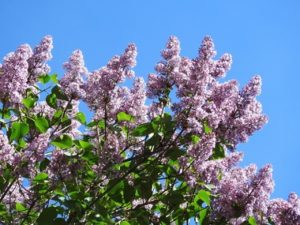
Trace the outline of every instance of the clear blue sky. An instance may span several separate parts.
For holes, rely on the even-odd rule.
[[[300,58],[300,1],[294,0],[269,1],[253,0],[249,1],[227,0],[187,1],[177,0],[157,0],[143,1],[139,0],[115,1],[85,0],[87,1],[72,0],[32,1],[2,0],[0,6],[1,33],[0,38],[0,57],[13,50],[22,43],[37,44],[44,35],[51,34],[54,38],[54,58],[51,62],[52,72],[62,73],[61,65],[68,57],[73,50],[79,48],[83,51],[87,66],[91,71],[103,65],[114,54],[121,53],[128,43],[133,42],[137,44],[139,52],[136,70],[138,75],[146,77],[149,72],[153,72],[153,66],[160,58],[159,52],[164,46],[169,35],[176,35],[181,39],[183,56],[195,57],[203,36],[208,34],[213,37],[219,56],[225,52],[232,53],[234,62],[232,69],[228,75],[227,79],[236,79],[243,85],[255,74],[260,74],[263,79],[263,92],[259,99],[262,101],[265,113],[269,116],[269,123],[260,131],[253,136],[247,144],[240,145],[239,149],[245,152],[244,165],[254,162],[260,167],[267,163],[272,163],[274,168],[274,177],[276,185],[273,197],[286,197],[291,190],[300,194],[300,136],[300,99],[299,88],[300,76],[299,72]]]

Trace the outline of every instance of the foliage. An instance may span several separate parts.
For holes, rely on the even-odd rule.
[[[268,121],[255,97],[260,94],[261,78],[255,75],[241,91],[236,81],[219,82],[219,78],[224,76],[231,66],[231,56],[227,53],[218,60],[214,60],[215,52],[211,37],[205,37],[195,60],[180,56],[179,40],[171,36],[162,54],[163,59],[156,65],[156,74],[149,74],[147,85],[142,78],[135,78],[131,89],[120,85],[125,79],[134,77],[133,67],[136,63],[136,47],[131,43],[122,55],[113,57],[107,65],[93,72],[87,70],[80,50],[75,50],[64,66],[66,72],[59,81],[56,74],[51,74],[47,61],[51,59],[52,38],[47,35],[33,51],[28,45],[22,45],[14,52],[7,55],[0,66],[0,127],[0,224],[36,224],[40,225],[89,224],[118,224],[122,225],[147,224],[183,224],[191,220],[203,225],[232,224],[300,224],[300,200],[294,192],[287,201],[279,199],[269,200],[273,188],[272,171],[270,164],[257,171],[254,164],[242,169],[236,165],[242,158],[242,154],[236,150],[239,143],[244,142]],[[79,103],[85,103],[92,114],[91,118],[79,110]],[[147,97],[152,100],[149,106],[145,102]],[[176,99],[171,98],[176,93]]]

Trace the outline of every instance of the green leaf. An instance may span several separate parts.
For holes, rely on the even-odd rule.
[[[143,198],[147,199],[151,197],[153,195],[152,190],[152,182],[149,180],[143,180],[140,184],[140,186],[138,188],[139,193],[142,197]]]
[[[73,143],[72,138],[69,136],[67,135],[63,135],[57,138],[53,141],[52,140],[51,144],[59,148],[63,149],[72,147]]]
[[[49,124],[46,118],[42,117],[36,117],[34,121],[35,125],[37,128],[41,133],[45,133],[48,129],[49,128]]]
[[[65,116],[61,118],[61,127],[64,128],[70,126],[72,122],[71,119],[70,120],[66,114]]]
[[[108,194],[111,199],[115,201],[115,202],[121,204],[119,203],[123,203],[123,199],[122,194],[121,192],[117,192],[113,194],[108,193],[110,194]]]
[[[256,220],[253,216],[250,216],[248,219],[249,224],[252,225],[257,225]]]
[[[98,127],[101,129],[105,129],[105,125],[106,127],[105,122],[103,118],[102,120],[98,121]]]
[[[24,148],[28,145],[27,144],[25,140],[24,139],[20,139],[19,142],[19,147]]]
[[[204,121],[203,123],[204,133],[206,134],[210,134],[212,132],[212,128],[209,126],[207,121]]]
[[[26,108],[31,109],[34,105],[37,100],[37,98],[34,98],[30,96],[27,96],[29,97],[23,99],[22,102]]]
[[[26,210],[26,207],[21,203],[17,202],[16,205],[16,211],[21,212]]]
[[[85,151],[83,155],[81,156],[83,160],[84,160],[88,162],[93,165],[97,162],[98,158],[98,156],[91,151]]]
[[[184,200],[183,193],[177,190],[178,191],[173,191],[168,194],[167,195],[163,197],[162,201],[166,204],[167,204],[172,207],[179,207],[180,204],[183,203]]]
[[[37,220],[36,219],[37,225],[55,225],[55,223],[54,221],[58,214],[57,208],[55,207],[47,207],[49,208],[45,208],[39,216]]]
[[[53,224],[58,225],[68,225],[66,221],[62,218],[57,218],[55,219]]]
[[[111,181],[108,186],[109,188],[109,186],[113,186],[111,190],[110,189],[110,193],[114,194],[123,190],[124,188],[124,182],[123,180],[119,181],[118,179],[114,179],[116,180],[111,180]]]
[[[181,156],[185,154],[186,153],[178,148],[171,148],[167,153],[167,155],[171,158],[169,159],[176,160]]]
[[[163,125],[171,126],[172,124],[172,116],[168,113],[164,113],[162,117],[161,116],[161,121]]]
[[[131,224],[127,221],[123,221],[119,224],[122,225],[129,225]]]
[[[225,158],[225,151],[223,147],[220,143],[218,143],[213,150],[212,160],[213,159],[220,159]]]
[[[108,187],[113,186],[109,193],[108,194],[112,200],[113,198],[113,200],[118,203],[122,203],[123,201],[123,197],[122,195],[124,187],[124,181],[121,181],[113,180],[109,183]],[[117,182],[119,183],[116,183]]]
[[[51,78],[50,75],[46,74],[39,76],[38,80],[43,84],[45,84],[49,82]]]
[[[202,139],[200,137],[196,135],[192,135],[191,138],[193,144],[195,144],[200,143],[198,142]]]
[[[12,126],[10,130],[10,141],[15,140],[19,141],[19,139],[25,136],[29,131],[29,125],[27,123],[21,122],[14,122],[13,121]]]
[[[124,199],[126,203],[127,203],[133,200],[135,196],[135,191],[136,189],[132,186],[127,183],[129,182],[124,182]]]
[[[158,116],[151,121],[151,123],[155,133],[159,132],[160,133],[165,134],[163,135],[167,138],[170,138],[172,135],[174,131],[175,125],[176,127],[176,122],[174,121],[172,121],[172,117],[169,113],[165,113],[161,116]]]
[[[6,186],[5,184],[6,184],[5,180],[1,175],[0,178],[0,194]]]
[[[60,121],[63,114],[63,110],[61,109],[57,109],[54,114],[51,121],[52,126],[54,124],[58,124]]]
[[[3,118],[6,119],[10,119],[11,117],[11,110],[7,108],[2,109],[0,108],[1,115],[3,115]],[[1,121],[4,122],[4,120]]]
[[[145,145],[148,146],[154,146],[160,143],[160,141],[162,138],[161,136],[154,134],[156,135],[154,135],[146,141]]]
[[[207,213],[207,208],[205,208],[201,210],[199,214],[199,221],[200,225],[202,225],[203,222],[206,217]]]
[[[40,170],[41,171],[45,170],[49,164],[50,162],[50,160],[46,158],[44,158],[41,162],[39,166]]]
[[[146,123],[142,124],[137,127],[133,130],[131,134],[134,136],[145,136],[150,134],[154,132],[153,128],[151,124],[152,123]]]
[[[50,78],[53,83],[58,83],[57,75],[58,76],[57,74],[53,74],[49,76],[51,77]]]
[[[45,84],[49,82],[50,81],[52,81],[54,83],[58,83],[57,75],[58,76],[57,74],[48,75],[50,74],[44,74],[40,76],[39,77],[38,79],[40,83]]]
[[[133,116],[128,114],[124,112],[119,112],[117,115],[117,119],[119,122],[122,121],[128,121],[132,122],[134,119],[134,117]]]
[[[78,112],[75,117],[75,119],[79,121],[81,124],[85,124],[86,122],[86,118],[84,113],[80,112]]]
[[[80,140],[78,141],[81,148],[86,149],[92,149],[93,145],[86,141]]]
[[[48,174],[47,174],[43,172],[41,173],[40,173],[37,175],[35,177],[33,181],[37,182],[41,182],[44,181],[48,179]]]
[[[271,225],[275,225],[275,224],[269,216],[268,218],[268,223]]]
[[[92,121],[90,122],[85,126],[89,127],[93,127],[99,124],[98,123],[97,121]]]
[[[56,85],[56,86],[53,87],[51,91],[54,95],[55,94],[58,99],[65,100],[66,100],[67,102],[68,98],[64,92],[62,91],[60,87]]]
[[[57,99],[56,94],[52,93],[50,94],[46,97],[46,101],[49,106],[55,109],[57,108]]]
[[[198,201],[199,199],[203,201],[205,204],[206,202],[206,205],[210,206],[210,194],[209,192],[204,190],[200,190],[195,197],[194,202],[198,203]]]

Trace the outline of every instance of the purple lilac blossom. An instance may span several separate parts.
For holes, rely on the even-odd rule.
[[[46,62],[53,58],[52,57],[51,51],[53,48],[53,43],[52,38],[49,34],[42,39],[42,40],[39,45],[36,46],[33,50],[33,54],[28,60],[29,67],[28,68],[29,74],[28,78],[28,82],[31,86],[37,82],[37,78],[41,75],[42,75],[46,74],[50,72],[50,67]]]
[[[1,129],[0,131],[0,167],[0,174],[2,174],[2,170],[4,169],[6,164],[12,164],[14,160],[15,150],[15,149],[9,142],[7,138],[6,133],[5,135]]]
[[[32,51],[29,45],[24,44],[20,46],[15,52],[10,53],[4,58],[3,63],[1,70],[2,75],[0,77],[0,88],[1,86],[0,94],[0,98],[3,104],[11,105],[20,104],[22,100],[22,95],[24,95],[26,90],[29,86],[27,85],[28,71],[29,66],[28,64],[28,60],[32,55]]]
[[[66,71],[66,72],[62,79],[60,80],[59,85],[60,83],[62,89],[70,98],[77,99],[81,99],[85,98],[85,91],[83,88],[83,76],[86,76],[88,73],[88,71],[84,64],[84,61],[82,53],[80,50],[75,50],[70,57],[68,62],[64,63],[64,67]]]

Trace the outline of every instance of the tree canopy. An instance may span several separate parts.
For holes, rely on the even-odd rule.
[[[51,72],[47,63],[52,57],[52,38],[47,36],[33,49],[28,45],[22,45],[14,52],[7,54],[0,65],[0,211],[0,224],[36,224],[40,225],[87,224],[119,224],[124,225],[147,224],[185,224],[192,220],[201,225],[213,225],[300,224],[300,198],[294,193],[290,194],[288,200],[269,199],[274,187],[271,164],[259,169],[253,164],[243,168],[238,166],[244,155],[236,149],[238,144],[244,142],[267,122],[267,117],[263,114],[261,104],[256,97],[261,93],[261,76],[255,75],[244,88],[239,88],[237,80],[221,81],[231,67],[232,55],[226,54],[217,59],[212,39],[208,36],[203,39],[196,58],[190,59],[180,55],[180,42],[172,35],[161,53],[162,58],[155,66],[156,73],[149,74],[147,82],[135,75],[133,68],[136,64],[137,50],[135,44],[129,44],[123,54],[114,56],[106,65],[90,73],[85,66],[81,50],[75,50],[64,64],[65,73],[61,77]],[[87,112],[79,110],[79,104],[84,104],[92,116],[86,116]],[[123,81],[133,79],[132,85],[124,86]]]

